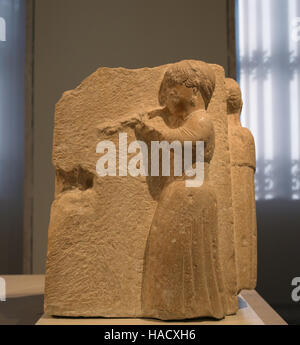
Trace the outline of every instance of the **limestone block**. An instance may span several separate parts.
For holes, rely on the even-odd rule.
[[[152,197],[145,178],[110,176],[99,178],[96,172],[96,163],[100,156],[96,151],[97,142],[109,139],[118,144],[118,133],[110,135],[97,128],[105,122],[125,118],[129,118],[138,111],[142,112],[159,107],[157,94],[166,66],[156,68],[136,70],[101,68],[86,79],[74,90],[66,92],[56,106],[53,152],[53,163],[56,169],[56,195],[51,210],[49,233],[45,295],[45,312],[51,315],[70,316],[99,316],[112,317],[141,316],[141,290],[144,253],[148,234],[157,203]],[[132,129],[125,127],[121,130],[128,133],[128,143],[136,139]],[[89,184],[80,182],[87,179],[87,175],[91,176]]]
[[[120,68],[101,68],[86,79],[74,90],[66,92],[56,106],[53,151],[53,163],[56,170],[56,191],[50,218],[45,295],[45,312],[50,315],[64,316],[145,317],[142,307],[143,284],[145,265],[145,256],[150,230],[162,196],[164,185],[149,177],[115,176],[99,177],[96,171],[96,164],[100,155],[96,151],[97,144],[101,141],[109,140],[115,143],[118,149],[120,131],[127,134],[128,145],[137,139],[137,130],[132,119],[142,113],[150,114],[156,109],[161,109],[159,102],[158,95],[165,73],[171,65],[165,65],[160,67],[131,70]],[[212,122],[215,134],[215,153],[210,163],[208,184],[204,187],[211,190],[205,205],[192,203],[199,206],[199,218],[205,211],[213,221],[207,229],[216,232],[212,244],[215,277],[210,286],[215,285],[218,292],[210,291],[212,297],[220,295],[222,308],[212,315],[208,312],[198,316],[222,317],[237,311],[237,298],[236,267],[234,247],[229,145],[228,141],[226,107],[226,95],[224,71],[220,66],[210,65],[216,76],[216,87],[207,110],[202,117]],[[204,242],[199,241],[199,250],[206,248]],[[179,193],[182,197],[181,203],[187,200],[185,194]],[[182,313],[180,318],[196,316]],[[192,199],[198,199],[197,193],[193,191],[195,195]],[[134,154],[128,154],[129,161]],[[153,317],[164,318],[161,314]],[[150,121],[155,130],[156,125]]]
[[[227,109],[228,113],[229,137],[231,160],[232,196],[234,215],[235,243],[235,247],[237,259],[237,278],[238,290],[247,289],[254,289],[256,285],[257,267],[257,233],[256,210],[255,195],[254,176],[256,167],[255,148],[254,138],[249,130],[241,126],[240,117],[242,106],[242,101],[241,92],[238,84],[233,79],[226,79],[226,84],[228,95],[228,105]]]
[[[215,133],[215,149],[211,164],[209,180],[214,189],[217,196],[218,208],[218,228],[220,260],[224,277],[224,281],[226,294],[227,314],[229,315],[237,312],[238,306],[236,297],[237,293],[237,282],[236,261],[234,243],[234,231],[232,201],[230,159],[228,135],[228,128],[227,107],[226,103],[227,97],[225,85],[225,73],[223,67],[216,65],[212,65],[216,76],[216,88],[211,102],[208,109],[208,116],[213,122]]]

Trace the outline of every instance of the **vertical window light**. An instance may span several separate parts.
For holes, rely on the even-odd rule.
[[[257,159],[256,188],[256,199],[266,200],[275,198],[294,199],[300,199],[300,122],[299,115],[300,69],[299,50],[300,40],[297,35],[298,31],[300,36],[299,0],[236,0],[237,12],[237,52],[238,80],[241,86],[244,99],[244,106],[242,114],[242,124],[250,129],[255,139]]]
[[[4,18],[0,17],[0,41],[5,42],[6,40],[6,23]]]
[[[300,93],[299,84],[299,68],[294,68],[298,62],[299,65],[299,42],[295,36],[295,30],[297,31],[298,22],[297,11],[297,0],[289,0],[288,7],[289,5],[289,24],[290,22],[289,33],[291,38],[289,42],[290,58],[290,63],[292,67],[290,85],[290,104],[292,105],[291,110],[291,123],[290,121],[291,128],[290,130],[291,134],[290,138],[291,150],[292,170],[291,168],[292,176],[292,199],[300,200],[300,168],[299,164],[300,156],[300,150],[299,131],[300,127],[299,114],[300,109],[299,106],[299,91]]]

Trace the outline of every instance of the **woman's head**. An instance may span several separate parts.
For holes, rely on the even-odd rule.
[[[172,64],[165,73],[159,92],[159,102],[161,106],[174,107],[189,105],[195,106],[196,103],[202,102],[204,108],[207,109],[213,94],[215,87],[215,75],[213,71],[209,66],[209,65],[201,61],[191,60],[185,60],[180,62]]]
[[[227,113],[230,114],[236,113],[241,111],[243,104],[241,92],[239,84],[233,79],[229,78],[226,78],[225,84],[227,93]]]

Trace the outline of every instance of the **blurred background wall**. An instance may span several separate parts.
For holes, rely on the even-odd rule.
[[[24,88],[25,82],[25,23],[26,13],[25,2],[22,0],[0,0],[0,274],[13,273],[20,273],[22,270],[23,242],[23,217],[24,195],[23,191],[24,183],[24,119],[25,101],[24,103],[25,92]]]

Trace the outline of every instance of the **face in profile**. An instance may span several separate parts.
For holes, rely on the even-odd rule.
[[[165,91],[165,104],[171,113],[179,113],[190,108],[193,104],[193,100],[195,97],[195,91],[193,88],[189,88],[184,85],[178,84],[174,84],[172,85],[168,85]]]

